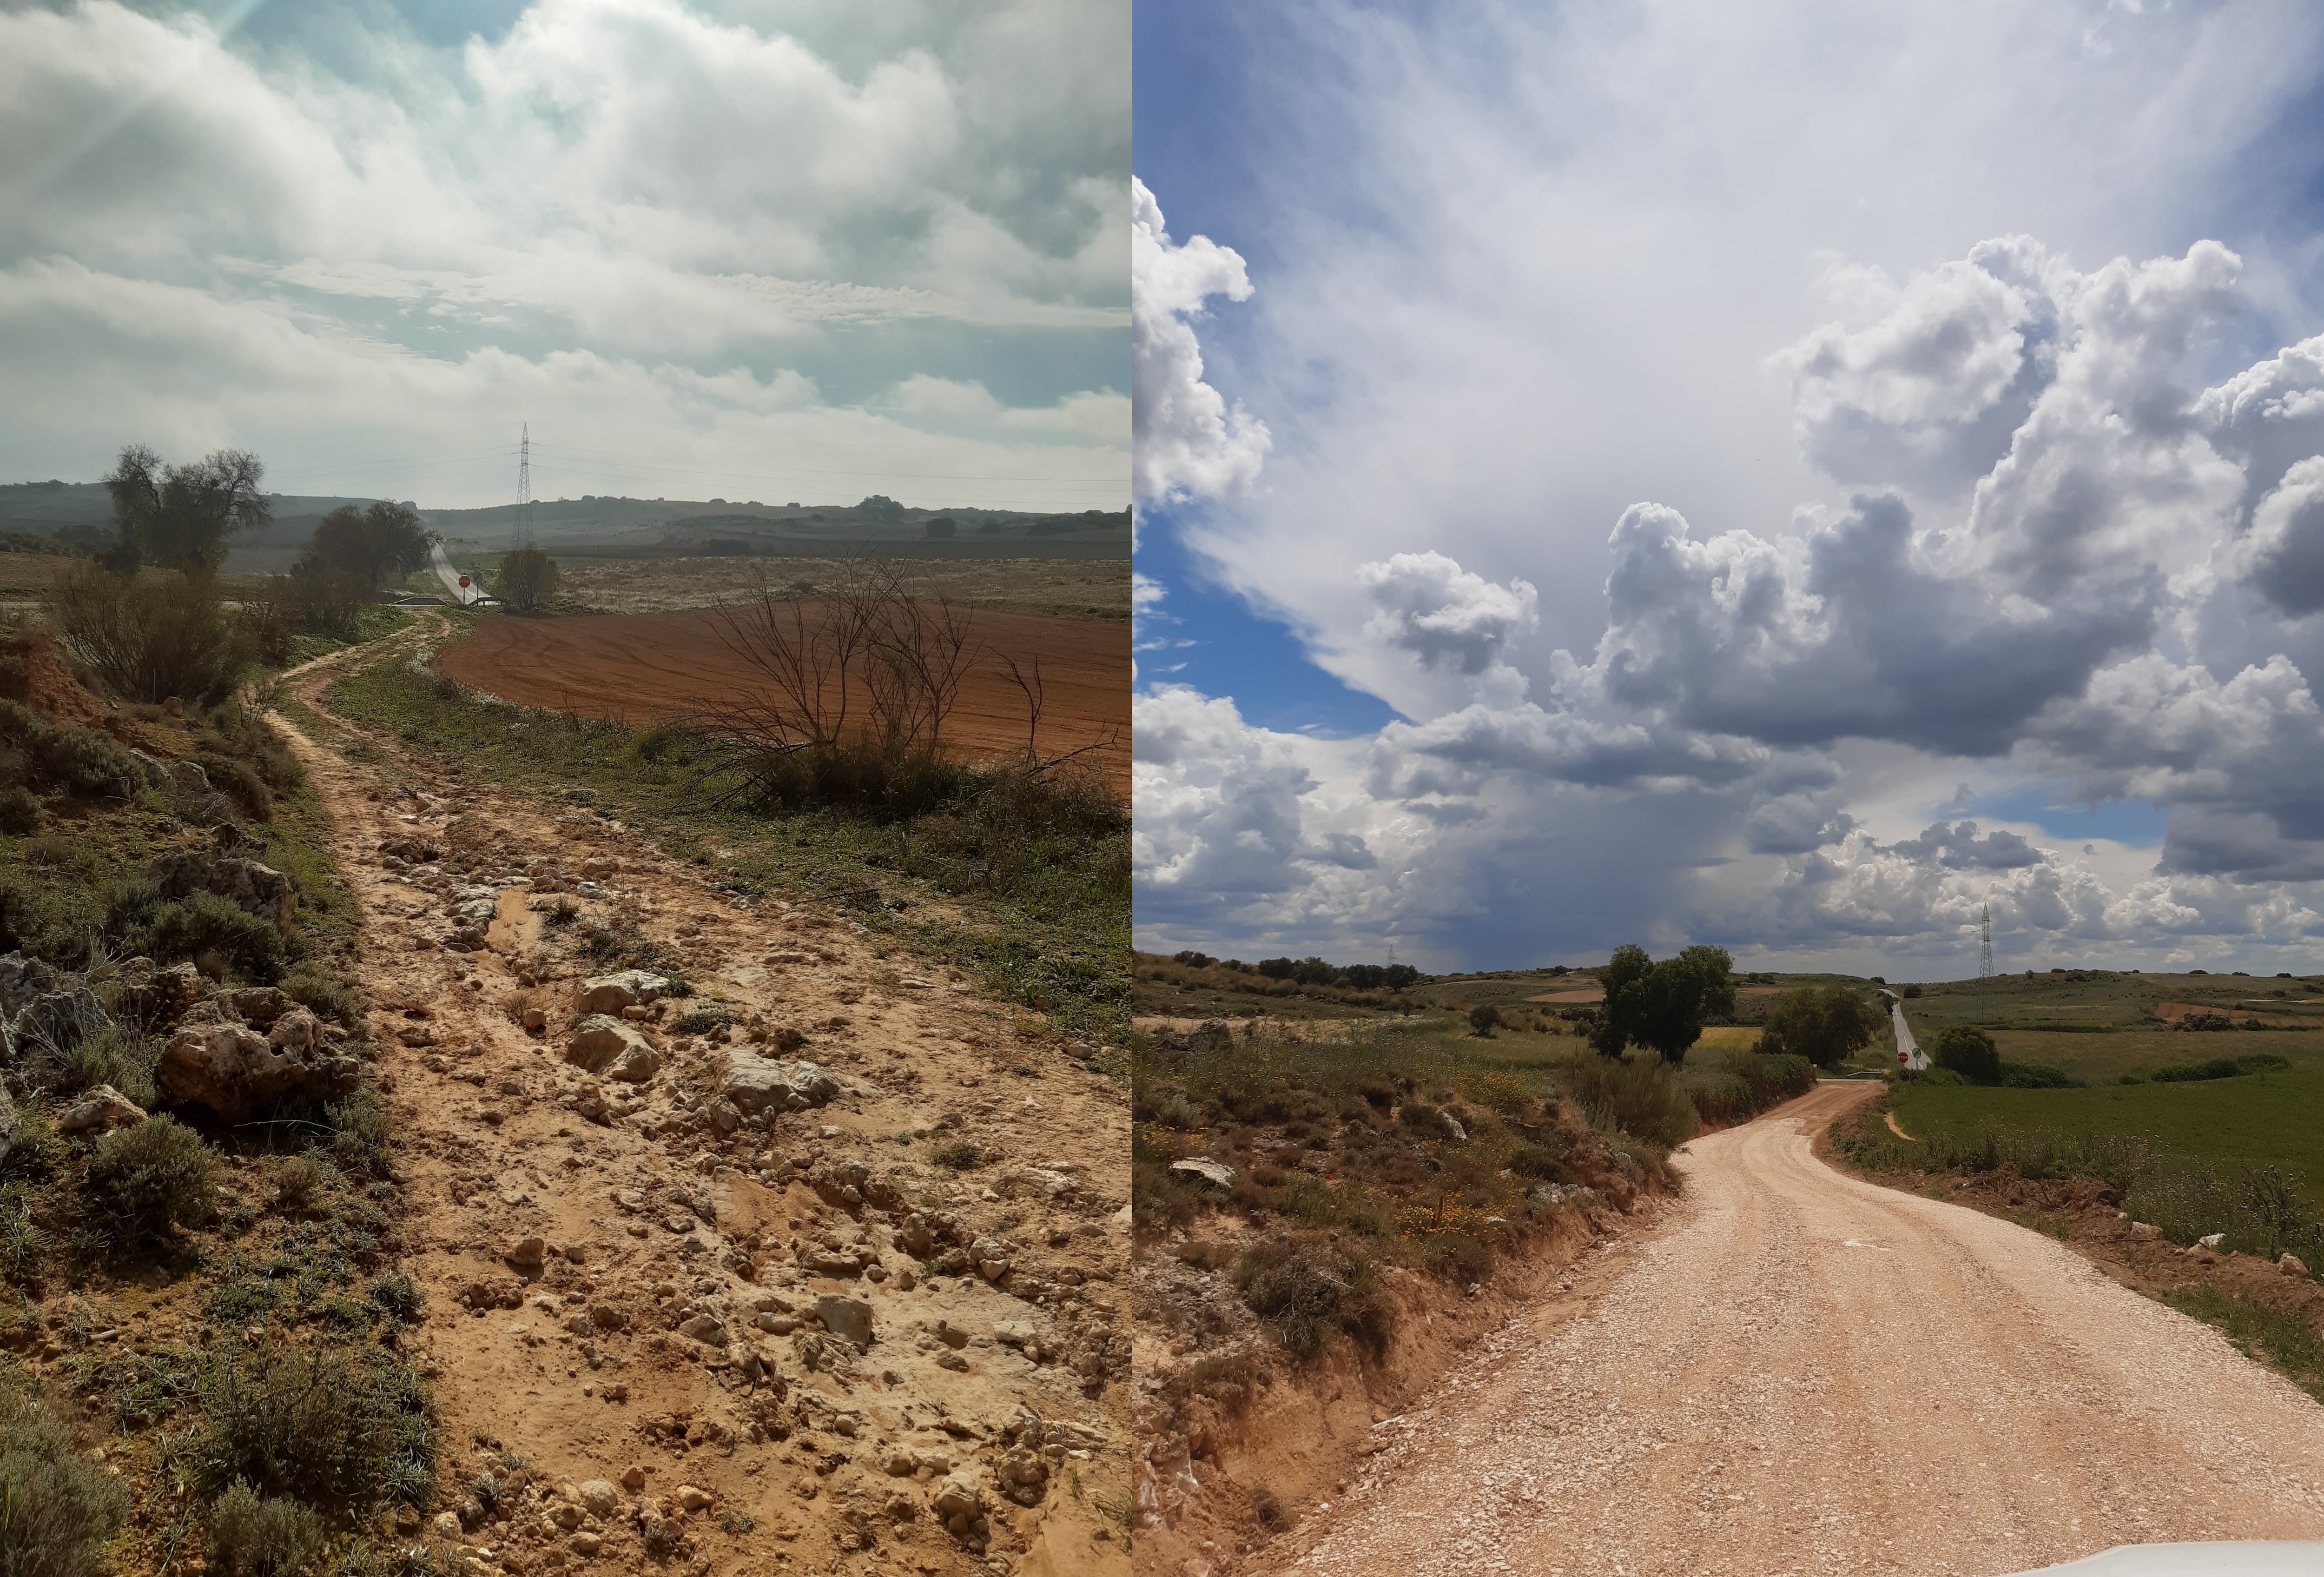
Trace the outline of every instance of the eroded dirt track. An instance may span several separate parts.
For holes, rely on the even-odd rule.
[[[1829,1084],[1761,1120],[1696,1141],[1681,1157],[1686,1194],[1662,1231],[1582,1277],[1574,1296],[1539,1305],[1502,1330],[1424,1408],[1379,1427],[1387,1446],[1338,1500],[1240,1568],[1407,1577],[1434,1573],[2005,1573],[2143,1541],[2324,1537],[2324,1409],[2206,1327],[2123,1287],[2051,1239],[1988,1216],[1847,1178],[1812,1156],[1809,1138],[1868,1090]]]
[[[1111,1283],[1128,1251],[1127,1100],[1060,1038],[941,969],[894,955],[847,919],[771,893],[747,908],[618,822],[543,804],[407,755],[335,718],[328,744],[278,720],[318,785],[363,919],[364,985],[396,1120],[407,1267],[428,1297],[420,1346],[435,1378],[446,1483],[493,1476],[501,1503],[470,1504],[456,1536],[487,1569],[765,1574],[806,1569],[1055,1573],[1128,1571],[1128,1554],[1104,1508],[1127,1489],[1127,1351]],[[697,995],[640,1012],[661,1069],[642,1084],[594,1077],[563,1059],[579,977],[602,971],[557,960],[566,936],[595,917],[634,926],[678,958]],[[842,1086],[830,1104],[737,1124],[717,1108],[724,1068],[740,1053],[816,1060]],[[894,1137],[943,1124],[1001,1159],[962,1179]],[[869,1308],[871,1342],[861,1349],[816,1313],[826,1294]],[[293,678],[293,694],[324,716],[344,653]],[[544,932],[551,892],[580,911],[571,925]],[[724,1028],[685,1019],[704,1008],[735,1018]],[[973,1488],[978,1514],[958,1515],[961,1488]]]

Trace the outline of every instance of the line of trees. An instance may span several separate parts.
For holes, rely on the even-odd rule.
[[[1174,954],[1173,962],[1193,968],[1217,966],[1239,973],[1254,973],[1272,981],[1286,981],[1303,985],[1339,986],[1360,990],[1405,991],[1425,977],[1413,965],[1357,964],[1337,966],[1317,956],[1268,958],[1251,965],[1239,959],[1221,959],[1190,949]]]
[[[1802,988],[1779,997],[1763,1028],[1758,1049],[1766,1055],[1797,1054],[1821,1068],[1839,1065],[1868,1046],[1878,1034],[1883,1019],[1879,1010],[1847,985],[1835,984],[1821,988]]]

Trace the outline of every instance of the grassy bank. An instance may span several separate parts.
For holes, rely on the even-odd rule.
[[[1379,1268],[1390,1265],[1461,1285],[1482,1281],[1566,1207],[1624,1207],[1637,1191],[1663,1186],[1667,1153],[1711,1120],[1737,1121],[1806,1087],[1806,1065],[1734,1049],[1705,1053],[1700,1068],[1681,1072],[1646,1056],[1609,1062],[1557,1036],[1473,1036],[1325,1025],[1310,1036],[1284,1030],[1157,1036],[1139,1056],[1134,1077],[1134,1188],[1140,1254],[1163,1253],[1227,1277],[1243,1301],[1296,1357],[1311,1357],[1342,1336],[1378,1349],[1388,1335],[1393,1308],[1380,1290]]]
[[[353,721],[393,735],[407,747],[520,789],[612,812],[647,830],[672,852],[714,870],[731,890],[743,894],[778,889],[821,897],[910,950],[959,965],[995,996],[1048,1014],[1061,1028],[1120,1046],[1128,1039],[1130,893],[1127,810],[1104,832],[1046,831],[968,793],[964,800],[935,813],[885,823],[818,808],[773,816],[711,802],[699,788],[706,759],[697,742],[671,728],[642,728],[498,703],[399,659],[364,665],[332,687],[332,706]]]

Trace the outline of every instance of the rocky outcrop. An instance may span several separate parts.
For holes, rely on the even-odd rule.
[[[295,885],[287,875],[255,861],[237,856],[220,856],[178,850],[157,857],[148,863],[147,873],[165,899],[180,899],[203,890],[227,899],[246,912],[269,920],[287,932],[292,922],[296,894]]]
[[[111,1131],[115,1128],[134,1126],[145,1120],[148,1113],[109,1084],[98,1084],[88,1090],[57,1117],[54,1124],[59,1132],[69,1134]]]
[[[651,1080],[659,1068],[660,1056],[641,1032],[624,1021],[601,1013],[583,1018],[568,1039],[564,1055],[566,1061],[596,1075],[641,1084]]]
[[[150,1032],[174,1023],[199,997],[203,987],[199,973],[191,963],[182,963],[164,968],[142,955],[122,962],[100,987],[109,996],[115,1017]]]
[[[113,1021],[94,990],[76,978],[56,989],[32,996],[15,1014],[11,1026],[14,1056],[42,1054],[60,1056],[106,1029]]]
[[[755,1116],[766,1111],[788,1111],[825,1105],[841,1093],[837,1080],[813,1062],[774,1059],[738,1051],[730,1053],[721,1094],[745,1116]]]
[[[0,955],[0,1015],[12,1016],[35,996],[56,990],[62,977],[51,965],[17,951]]]
[[[360,1063],[333,1047],[321,1034],[306,1034],[314,1019],[302,1009],[277,1021],[273,1038],[241,1020],[216,1011],[180,1026],[165,1045],[154,1074],[158,1086],[173,1103],[203,1105],[227,1121],[241,1121],[272,1113],[291,1100],[337,1100],[353,1092],[360,1076]]]
[[[826,1330],[850,1342],[860,1351],[868,1349],[872,1341],[872,1311],[871,1305],[862,1300],[836,1295],[823,1295],[816,1299],[816,1312]]]
[[[577,990],[576,1009],[581,1015],[617,1015],[625,1008],[649,1003],[667,993],[672,982],[662,975],[641,970],[630,970],[583,981]]]

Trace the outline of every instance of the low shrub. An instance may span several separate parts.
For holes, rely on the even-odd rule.
[[[327,1110],[331,1130],[330,1153],[338,1168],[348,1175],[386,1178],[392,1166],[389,1145],[393,1127],[391,1111],[368,1084]]]
[[[169,1239],[174,1229],[197,1225],[208,1217],[212,1206],[213,1157],[199,1135],[165,1114],[103,1136],[92,1149],[82,1180],[83,1204],[89,1231],[117,1255],[133,1255]]]
[[[366,1288],[366,1296],[371,1303],[390,1317],[402,1323],[417,1322],[425,1308],[425,1295],[411,1277],[401,1272],[383,1272],[372,1278]]]
[[[214,789],[225,795],[248,816],[260,822],[272,819],[272,793],[257,770],[246,761],[204,750],[194,758]]]
[[[141,930],[138,951],[161,964],[190,959],[201,964],[207,954],[254,981],[271,982],[281,973],[289,950],[284,934],[268,919],[249,913],[229,899],[213,893],[197,891],[180,900],[157,904]]]
[[[2070,1088],[2075,1082],[2061,1070],[2045,1065],[2002,1062],[1999,1065],[1999,1083],[2006,1088]]]
[[[280,989],[320,1018],[334,1020],[348,1030],[358,1030],[364,1026],[369,1007],[362,993],[346,982],[313,964],[303,964],[290,971],[279,982]]]
[[[1559,1068],[1561,1080],[1594,1128],[1618,1130],[1668,1150],[1698,1132],[1701,1121],[1677,1071],[1656,1056],[1623,1060],[1593,1056],[1571,1059]]]
[[[1542,1145],[1522,1141],[1512,1149],[1508,1161],[1508,1168],[1518,1176],[1546,1181],[1563,1181],[1565,1170],[1557,1153]]]
[[[47,1234],[32,1218],[29,1194],[21,1181],[0,1185],[0,1279],[19,1289],[37,1288],[51,1243]]]
[[[2183,1082],[2205,1082],[2237,1076],[2245,1071],[2236,1059],[2220,1056],[2199,1065],[2175,1065],[2155,1070],[2148,1076],[2155,1083]]]
[[[200,1378],[198,1392],[206,1421],[203,1435],[189,1450],[198,1481],[214,1489],[242,1480],[268,1494],[289,1495],[320,1507],[364,1507],[382,1500],[424,1506],[431,1489],[435,1450],[424,1381],[412,1362],[374,1344],[247,1347],[235,1342],[214,1354]]]
[[[211,1508],[209,1526],[215,1567],[233,1577],[299,1577],[324,1551],[327,1538],[321,1517],[292,1499],[261,1497],[246,1480],[237,1480]]]
[[[35,1390],[13,1383],[0,1388],[0,1572],[14,1577],[91,1577],[106,1568],[102,1550],[129,1513],[129,1499],[123,1486],[84,1457],[69,1427]]]
[[[1384,1350],[1394,1322],[1392,1307],[1378,1286],[1378,1277],[1370,1261],[1355,1259],[1333,1248],[1289,1239],[1273,1239],[1247,1249],[1237,1266],[1233,1277],[1247,1306],[1274,1327],[1284,1348],[1302,1361],[1316,1357],[1335,1331],[1357,1339],[1376,1354]]]
[[[1766,1056],[1747,1048],[1730,1049],[1700,1076],[1688,1079],[1689,1093],[1702,1121],[1726,1124],[1739,1123],[1813,1088],[1815,1066],[1803,1056],[1789,1054]]]
[[[140,1107],[152,1108],[159,1095],[153,1078],[161,1050],[160,1043],[116,1022],[94,1036],[85,1038],[66,1053],[50,1093],[68,1097],[100,1084],[110,1085]]]
[[[973,1142],[965,1139],[954,1139],[939,1142],[932,1151],[930,1158],[934,1164],[955,1170],[967,1170],[981,1165],[984,1157],[981,1148]]]
[[[16,701],[0,699],[0,780],[13,779],[16,787],[54,793],[124,798],[134,794],[144,779],[126,748],[106,733],[68,724],[50,722]]]
[[[205,720],[201,742],[203,750],[244,764],[255,772],[265,788],[276,793],[290,791],[306,782],[306,771],[282,738],[265,723],[261,713],[245,706],[238,699],[213,710]]]
[[[20,783],[0,789],[0,835],[31,836],[39,833],[46,822],[46,812],[40,799]],[[5,767],[0,766],[0,779],[8,775]]]
[[[124,700],[158,703],[173,697],[208,706],[225,700],[257,659],[255,640],[223,600],[214,579],[175,573],[123,576],[92,564],[72,574],[58,586],[51,598],[62,644],[74,659],[97,671],[114,692]]]
[[[280,1208],[294,1211],[304,1208],[327,1186],[330,1179],[330,1169],[309,1154],[300,1153],[283,1157],[275,1167],[273,1179],[276,1204]]]

